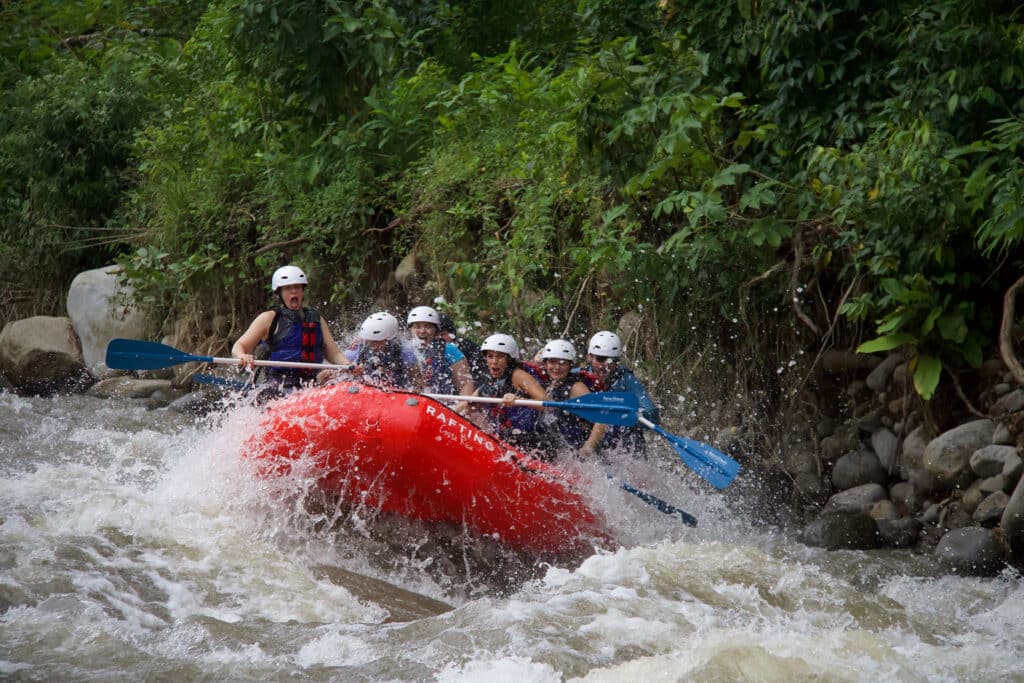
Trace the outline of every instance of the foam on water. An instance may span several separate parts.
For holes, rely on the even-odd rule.
[[[441,532],[404,520],[381,520],[365,509],[310,514],[302,499],[312,480],[301,475],[273,483],[254,477],[242,454],[243,443],[259,415],[240,406],[207,423],[132,402],[21,398],[0,394],[0,518],[0,676],[55,680],[155,678],[362,680],[521,681],[752,680],[905,681],[1022,680],[1024,590],[1019,576],[1009,571],[993,579],[949,577],[934,572],[928,557],[904,553],[826,553],[757,529],[696,478],[651,463],[613,462],[616,475],[700,517],[694,530],[630,497],[591,463],[574,466],[590,481],[586,491],[608,518],[622,547],[596,553],[577,564],[535,567],[512,582],[499,581],[502,571],[523,569],[522,561],[486,547],[473,549],[458,529]],[[378,600],[360,598],[317,567],[322,565],[345,567],[455,605],[409,622],[389,624],[385,583]]]

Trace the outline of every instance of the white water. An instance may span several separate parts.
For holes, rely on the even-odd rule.
[[[682,472],[619,463],[625,479],[698,516],[701,526],[691,530],[597,478],[591,491],[623,547],[565,566],[534,566],[525,558],[469,542],[460,532],[377,518],[368,510],[348,512],[334,530],[316,522],[289,491],[274,490],[250,475],[238,453],[255,415],[239,408],[217,423],[200,421],[133,401],[101,401],[82,396],[45,399],[0,396],[0,679],[52,681],[138,679],[174,680],[705,681],[1024,681],[1024,590],[1019,576],[1009,571],[991,580],[939,575],[928,555],[818,551],[754,524],[764,510],[730,510],[718,494]],[[300,479],[290,483],[294,493],[306,486]]]

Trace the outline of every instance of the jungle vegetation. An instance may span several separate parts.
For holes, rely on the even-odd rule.
[[[655,382],[682,394],[702,377],[725,397],[756,386],[762,402],[779,399],[789,366],[809,367],[829,347],[906,351],[920,396],[928,398],[1020,336],[1013,304],[1024,264],[1024,22],[1020,3],[995,0],[526,0],[517,3],[443,0],[26,0],[4,3],[0,23],[0,322],[36,313],[61,314],[67,284],[80,270],[120,262],[143,303],[177,325],[177,344],[215,352],[269,302],[268,275],[285,262],[301,265],[315,281],[313,302],[348,330],[372,309],[436,301],[457,320],[533,338],[585,335],[622,322],[633,355]],[[401,261],[416,260],[418,277],[397,284],[392,273]]]

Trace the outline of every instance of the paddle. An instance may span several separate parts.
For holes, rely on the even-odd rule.
[[[235,365],[240,364],[240,360],[235,358],[222,358],[189,354],[162,343],[118,338],[110,341],[107,348],[105,361],[108,368],[123,370],[143,370],[160,369],[183,363],[194,362]],[[255,360],[253,365],[260,366],[295,368],[352,370],[354,365],[345,366],[332,364],[288,361]]]
[[[669,433],[659,426],[641,416],[638,421],[644,426],[654,431],[667,440],[685,464],[703,478],[717,488],[722,489],[728,486],[735,478],[740,467],[738,462],[707,444]]]
[[[564,401],[545,401],[525,399],[516,399],[513,404],[518,406],[549,407],[559,408],[589,421],[620,426],[631,426],[637,423],[639,409],[637,397],[629,392],[599,392],[586,394]],[[434,399],[499,404],[503,402],[502,398],[436,394],[423,394]]]
[[[669,515],[678,516],[682,522],[692,527],[697,527],[698,520],[692,515],[681,509],[674,506],[650,493],[636,488],[629,484],[624,482],[620,482],[620,487],[638,498],[662,512]],[[610,474],[608,478],[613,478]]]

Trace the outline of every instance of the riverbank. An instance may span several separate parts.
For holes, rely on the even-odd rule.
[[[804,387],[799,405],[772,407],[785,417],[772,429],[757,421],[712,425],[711,436],[700,437],[739,459],[744,469],[728,494],[761,501],[766,508],[783,500],[789,511],[775,517],[798,524],[804,544],[831,549],[911,548],[930,555],[948,572],[988,576],[1008,565],[1021,567],[1024,547],[1024,489],[1021,485],[1024,393],[1000,359],[989,359],[977,372],[957,378],[951,395],[940,394],[927,404],[916,394],[906,359],[899,352],[880,357],[832,348],[801,369]],[[200,364],[181,364],[171,369],[129,375],[109,370],[102,361],[110,338],[137,336],[146,324],[138,316],[112,313],[109,302],[122,295],[116,272],[103,270],[81,274],[68,297],[69,318],[38,316],[8,323],[0,333],[0,386],[22,394],[65,392],[104,398],[133,398],[192,414],[202,414],[214,404],[224,388],[193,381]],[[692,433],[693,421],[663,393],[660,400],[667,429],[682,434]],[[227,349],[231,340],[223,339],[218,346]],[[707,419],[699,431],[709,432]]]

